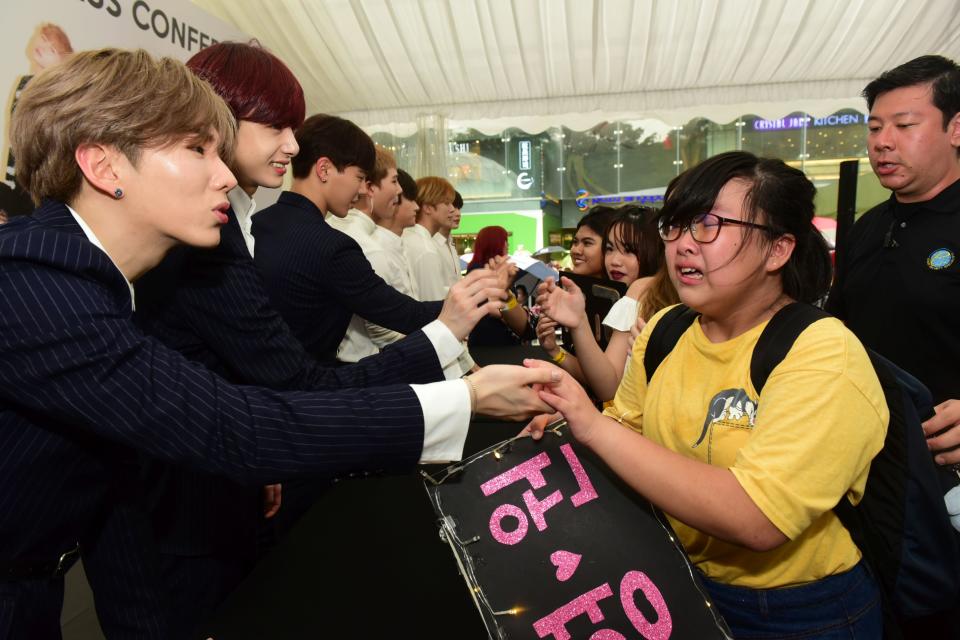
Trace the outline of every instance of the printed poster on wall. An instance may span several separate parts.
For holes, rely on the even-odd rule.
[[[0,127],[3,133],[0,160],[3,164],[0,182],[0,208],[12,216],[33,210],[29,197],[15,185],[15,159],[10,156],[8,143],[10,115],[19,95],[36,73],[61,61],[72,52],[106,47],[143,48],[153,54],[172,57],[185,61],[202,48],[223,40],[249,41],[250,37],[185,0],[14,0],[5,4],[0,25],[0,89],[6,97],[5,107],[0,114]]]

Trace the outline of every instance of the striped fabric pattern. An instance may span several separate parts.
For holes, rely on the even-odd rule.
[[[423,442],[423,415],[413,390],[405,385],[323,392],[275,392],[253,387],[235,386],[141,333],[130,320],[130,298],[126,283],[104,254],[89,243],[62,204],[48,202],[29,218],[15,220],[0,229],[0,296],[7,304],[0,318],[0,529],[0,560],[57,555],[85,536],[105,504],[118,462],[132,449],[162,460],[226,476],[241,484],[258,485],[306,474],[336,474],[381,467],[390,469],[415,465]]]

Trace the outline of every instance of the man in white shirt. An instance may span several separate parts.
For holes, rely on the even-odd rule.
[[[453,202],[456,193],[451,183],[441,177],[429,176],[417,180],[417,202],[419,209],[416,225],[405,231],[403,235],[403,247],[418,287],[421,300],[431,300],[443,298],[450,286],[448,274],[450,269],[448,265],[449,257],[445,255],[433,237],[444,225],[450,226],[450,219],[453,214]]]
[[[393,222],[401,192],[396,161],[392,153],[380,145],[376,145],[373,171],[367,176],[368,182],[367,195],[342,219],[332,215],[327,218],[329,223],[353,238],[357,242],[376,273],[390,285],[402,293],[415,297],[404,283],[401,275],[396,272],[394,265],[385,260],[377,230]],[[337,359],[342,362],[357,362],[364,357],[378,353],[382,347],[403,338],[403,334],[383,328],[355,314],[351,319],[345,335],[338,348]],[[391,232],[387,232],[399,246],[400,238]]]
[[[441,254],[445,259],[445,274],[448,280],[448,286],[451,286],[462,278],[462,273],[459,255],[454,242],[451,236],[452,230],[458,228],[461,220],[461,209],[463,205],[463,200],[460,192],[454,192],[453,209],[452,213],[447,220],[441,220],[440,228],[433,237],[440,249]]]

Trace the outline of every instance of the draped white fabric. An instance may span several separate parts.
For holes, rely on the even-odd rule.
[[[864,108],[858,92],[880,72],[919,55],[937,53],[960,60],[960,2],[956,0],[192,0],[196,4],[255,37],[286,61],[305,87],[309,112],[339,113],[369,128],[415,124],[419,115],[433,114],[492,133],[522,121],[527,132],[562,123],[580,129],[602,120],[654,118],[679,125],[698,115],[723,123],[748,113],[774,118],[797,110],[823,116],[843,107]]]

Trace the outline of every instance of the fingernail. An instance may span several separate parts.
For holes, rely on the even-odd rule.
[[[941,465],[945,464],[945,460],[943,456],[937,456],[936,455],[935,460],[936,463]]]
[[[551,381],[555,382],[559,382],[561,380],[562,376],[561,372],[557,371],[552,371],[551,374]]]

